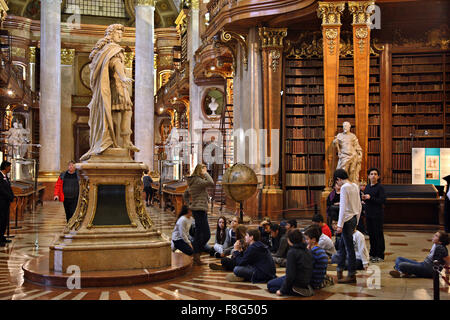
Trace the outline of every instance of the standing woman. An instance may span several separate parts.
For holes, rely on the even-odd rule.
[[[202,164],[198,164],[191,176],[187,177],[187,181],[188,187],[183,196],[184,202],[185,204],[189,204],[189,209],[191,209],[194,217],[195,225],[195,231],[193,244],[194,250],[194,265],[205,265],[200,259],[200,255],[207,242],[208,242],[211,235],[207,217],[208,205],[208,200],[209,196],[207,192],[208,187],[214,186],[214,182],[210,175],[207,172],[207,167]]]
[[[366,216],[367,230],[369,234],[370,246],[370,251],[369,253],[371,262],[380,262],[384,261],[385,244],[383,231],[384,211],[383,207],[386,200],[384,187],[379,182],[380,176],[377,168],[372,168],[368,170],[368,178],[369,182],[365,188],[362,198],[364,205]]]
[[[151,205],[153,200],[152,187],[151,185],[153,182],[152,178],[149,175],[149,170],[144,170],[143,183],[144,187],[144,191],[146,195],[146,205],[147,207]]]

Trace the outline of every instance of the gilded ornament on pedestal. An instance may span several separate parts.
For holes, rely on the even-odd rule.
[[[29,47],[30,64],[31,63],[36,63],[36,47]]]
[[[276,50],[272,50],[270,55],[272,59],[272,68],[273,72],[276,72],[279,64],[280,63],[279,60],[281,56],[280,51]]]
[[[151,228],[153,224],[145,209],[143,202],[142,203],[141,191],[140,191],[143,185],[143,184],[141,180],[136,180],[134,187],[134,196],[136,213],[142,225],[145,229],[149,229]]]
[[[90,187],[89,180],[85,179],[80,179],[80,189],[81,191],[76,213],[73,216],[69,221],[67,226],[66,231],[73,229],[77,230],[80,228],[83,221],[86,215],[89,203],[89,195]]]
[[[364,52],[365,40],[368,36],[368,31],[366,27],[360,27],[355,30],[355,35],[358,40],[359,38],[358,42],[360,50],[360,54]]]
[[[332,55],[334,54],[335,44],[336,44],[335,41],[338,35],[338,31],[335,29],[327,29],[325,32],[326,39],[328,40],[328,45],[331,56]]]
[[[133,63],[134,53],[132,52],[126,52],[124,53],[125,59],[125,63],[124,63],[126,68],[132,68]]]

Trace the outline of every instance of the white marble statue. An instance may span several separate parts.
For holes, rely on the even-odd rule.
[[[348,122],[343,122],[343,132],[338,134],[333,141],[333,144],[336,146],[339,160],[336,169],[343,169],[347,172],[349,176],[349,180],[353,182],[358,183],[359,179],[359,172],[361,168],[362,156],[362,149],[355,134],[350,132],[351,124]]]
[[[218,104],[216,101],[217,100],[213,97],[211,97],[211,101],[208,106],[211,111],[212,111],[212,116],[216,116],[216,110],[217,110],[219,105]]]

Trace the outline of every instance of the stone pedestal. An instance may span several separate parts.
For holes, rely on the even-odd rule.
[[[142,183],[141,178],[143,170],[148,168],[144,163],[133,161],[130,157],[127,149],[107,149],[103,154],[94,156],[86,162],[75,164],[80,173],[80,194],[76,211],[66,227],[63,233],[58,236],[50,247],[49,262],[50,271],[65,272],[70,265],[77,265],[81,271],[100,271],[123,270],[166,267],[171,265],[171,254],[170,241],[162,237],[161,233],[152,227],[152,222],[145,209],[141,196]]]

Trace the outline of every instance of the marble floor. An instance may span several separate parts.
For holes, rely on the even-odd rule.
[[[210,270],[208,266],[195,266],[183,276],[171,280],[141,285],[122,287],[88,288],[75,289],[48,287],[37,285],[24,280],[22,266],[26,261],[45,254],[54,238],[64,228],[65,218],[62,204],[57,202],[44,202],[43,207],[38,207],[36,214],[26,214],[25,220],[20,222],[21,229],[11,230],[12,243],[0,248],[0,300],[202,300],[265,300],[269,299],[282,300],[433,300],[432,279],[403,278],[395,279],[390,277],[389,273],[397,256],[402,256],[422,261],[430,250],[432,233],[408,232],[385,232],[386,248],[386,259],[384,263],[371,264],[368,271],[358,272],[356,285],[338,284],[316,291],[314,296],[309,298],[291,297],[279,297],[268,292],[265,284],[239,283],[229,283],[225,278],[227,272]],[[157,228],[165,234],[170,235],[175,222],[175,215],[163,212],[158,208],[149,208],[149,212]],[[450,300],[450,287],[441,281],[440,300]],[[211,242],[213,242],[218,210],[209,216],[212,235]],[[202,259],[209,262],[220,261],[205,254]],[[328,271],[329,275],[336,277],[336,269],[331,266]],[[308,226],[309,222],[298,220],[300,227]],[[284,275],[284,268],[277,268],[277,275]]]

